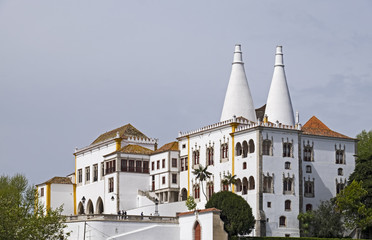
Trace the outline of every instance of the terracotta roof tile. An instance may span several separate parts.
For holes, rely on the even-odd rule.
[[[347,136],[334,131],[328,128],[324,123],[320,121],[317,117],[313,116],[308,120],[302,128],[303,134],[312,135],[324,136],[331,137],[341,138],[354,139]]]
[[[147,139],[149,138],[130,124],[128,124],[110,131],[102,134],[96,139],[91,143],[93,144],[98,143],[104,141],[108,139],[113,138],[116,136],[117,132],[119,132],[120,137],[125,138],[130,137],[134,137]]]
[[[49,184],[50,182],[50,184],[54,183],[55,184],[72,184],[71,179],[67,177],[53,177],[53,178],[48,180],[45,182],[41,184],[38,185]]]
[[[119,150],[118,152],[134,154],[144,154],[149,155],[153,153],[153,150],[137,145],[127,145]]]
[[[178,142],[176,141],[172,142],[171,142],[164,145],[160,148],[153,152],[153,154],[158,153],[164,152],[167,151],[177,151],[179,150],[178,146]]]
[[[213,212],[220,212],[222,211],[216,208],[207,208],[209,209],[197,210],[200,215],[200,213]],[[178,213],[177,216],[181,216],[194,214],[195,211],[188,211],[190,212],[186,212]]]

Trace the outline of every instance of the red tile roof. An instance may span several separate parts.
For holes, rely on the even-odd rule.
[[[68,177],[52,177],[54,178],[50,179],[43,183],[37,185],[51,184],[72,184],[71,179]]]
[[[137,154],[144,154],[149,155],[153,153],[153,150],[137,145],[128,145],[124,147],[123,147],[118,151],[124,153]]]
[[[153,154],[158,153],[164,152],[167,151],[177,151],[179,150],[178,146],[178,142],[176,140],[175,142],[171,142],[164,145],[160,148],[153,152]]]
[[[131,137],[135,137],[140,138],[147,139],[149,138],[130,124],[128,124],[110,131],[102,134],[96,139],[91,143],[93,144],[98,143],[104,141],[108,139],[113,138],[117,135],[117,132],[119,132],[119,136],[123,138]]]
[[[216,208],[207,208],[209,209],[197,210],[200,215],[200,213],[213,212],[220,212],[222,211]],[[188,211],[190,212],[186,212],[178,213],[177,216],[181,216],[194,214],[195,211]]]
[[[317,117],[313,116],[308,120],[302,128],[303,134],[310,135],[324,136],[331,137],[341,138],[354,139],[347,136],[334,131],[328,128],[324,123],[320,121]]]

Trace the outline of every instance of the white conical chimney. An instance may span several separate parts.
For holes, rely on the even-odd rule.
[[[252,121],[256,121],[256,115],[254,106],[247,80],[242,59],[241,45],[237,44],[235,47],[234,56],[233,60],[231,73],[222,112],[220,121],[224,121],[230,119],[232,119],[234,115],[238,117],[242,116],[247,119]]]
[[[277,46],[276,49],[275,63],[273,76],[267,100],[265,113],[272,122],[278,121],[283,124],[288,125],[295,125],[293,110],[291,100],[284,69],[283,55],[282,50],[282,46]]]

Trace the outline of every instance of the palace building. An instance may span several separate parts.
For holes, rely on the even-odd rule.
[[[212,216],[220,214],[217,209],[202,210],[207,200],[213,193],[221,191],[232,191],[246,200],[252,208],[256,223],[251,235],[256,236],[300,236],[297,214],[317,208],[321,201],[330,199],[343,189],[355,166],[356,140],[331,130],[315,116],[302,125],[299,121],[299,113],[294,114],[284,67],[282,47],[276,46],[274,71],[266,104],[258,109],[254,105],[244,67],[241,45],[236,45],[234,53],[231,73],[220,120],[198,129],[179,133],[175,141],[158,148],[157,139],[148,137],[129,123],[125,125],[101,135],[89,145],[75,150],[75,172],[65,177],[56,177],[38,185],[39,199],[48,208],[55,208],[63,204],[65,215],[69,216],[67,223],[73,237],[80,238],[82,233],[86,234],[87,220],[90,227],[89,233],[94,237],[104,233],[113,239],[137,239],[141,237],[165,237],[164,228],[170,229],[168,239],[226,239],[221,223]],[[192,172],[201,166],[207,167],[212,176],[201,183]],[[190,215],[185,205],[186,196],[194,196],[200,211]],[[131,217],[117,220],[116,216],[119,211],[125,211]],[[228,176],[235,176],[236,183],[229,185],[224,180]],[[210,221],[201,219],[215,219]]]

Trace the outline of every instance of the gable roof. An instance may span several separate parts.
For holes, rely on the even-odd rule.
[[[334,131],[327,127],[324,123],[320,121],[317,117],[313,116],[308,120],[302,128],[303,134],[310,135],[314,135],[332,137],[341,138],[354,139],[347,136]]]
[[[121,148],[118,152],[134,154],[144,154],[149,155],[153,153],[153,150],[137,145],[128,145],[126,146]]]
[[[160,148],[153,152],[153,154],[158,153],[164,152],[167,151],[177,151],[179,150],[178,146],[178,142],[176,141],[172,142],[171,142],[164,145]]]
[[[72,184],[71,179],[68,177],[54,177],[50,179],[43,183],[37,185],[52,184]]]
[[[121,138],[134,137],[147,139],[149,138],[130,124],[128,124],[110,131],[102,134],[96,139],[91,143],[94,144],[113,138],[115,138],[117,134],[118,131]]]

